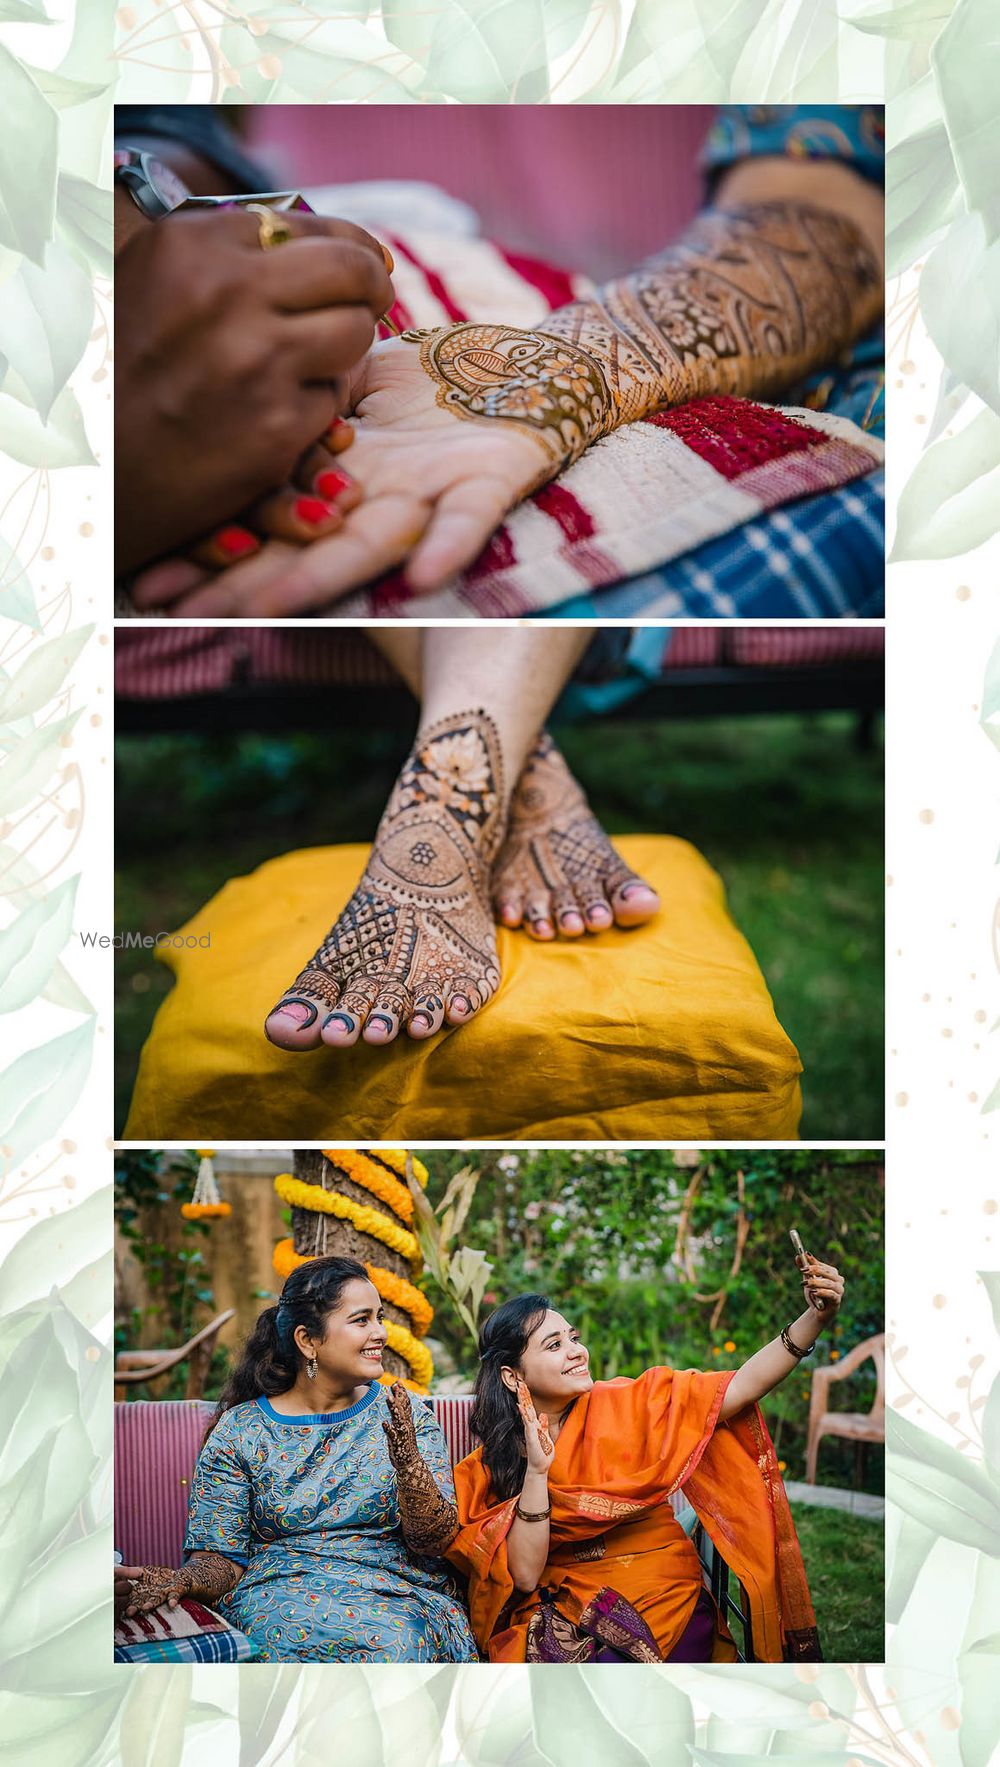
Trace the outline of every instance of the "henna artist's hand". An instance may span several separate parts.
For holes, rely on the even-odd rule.
[[[113,1583],[113,1603],[116,1622],[126,1610],[132,1598],[133,1585],[143,1574],[143,1566],[127,1566],[123,1564],[115,1564]]]
[[[122,572],[205,533],[270,489],[291,479],[298,459],[342,409],[338,383],[363,356],[393,295],[382,247],[354,225],[296,212],[285,217],[295,237],[275,249],[261,251],[256,217],[241,210],[180,212],[136,233],[116,257],[116,459],[117,569]]]
[[[519,1378],[516,1394],[518,1407],[524,1429],[525,1448],[528,1470],[535,1473],[548,1473],[555,1453],[554,1443],[548,1429],[548,1417],[546,1413],[536,1414],[526,1382]]]
[[[354,441],[354,428],[339,416],[296,469],[296,481],[271,491],[191,547],[186,554],[169,557],[140,572],[130,586],[131,602],[141,611],[156,611],[201,584],[212,574],[227,570],[259,553],[263,544],[273,538],[299,547],[329,536],[341,526],[344,515],[360,501],[363,492],[338,458]]]
[[[196,618],[293,615],[318,608],[406,561],[407,577],[414,589],[431,590],[474,560],[510,507],[556,472],[561,462],[535,434],[510,423],[471,422],[438,404],[438,386],[422,366],[418,344],[395,339],[374,348],[351,380],[355,435],[349,470],[363,497],[331,536],[300,551],[276,541],[216,579],[186,568],[168,583],[161,577],[151,585],[171,615]],[[132,591],[144,607],[150,605],[150,585],[144,581]],[[514,336],[507,327],[490,327],[492,333]]]
[[[826,1327],[837,1313],[842,1304],[845,1288],[844,1278],[834,1266],[819,1261],[806,1252],[802,1266],[803,1291],[807,1305],[818,1321],[821,1329]],[[816,1297],[826,1302],[823,1308],[817,1308],[814,1303]]]

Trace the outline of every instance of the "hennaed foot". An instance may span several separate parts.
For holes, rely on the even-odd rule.
[[[511,928],[522,926],[537,940],[582,936],[585,931],[598,932],[614,925],[624,928],[637,926],[649,920],[661,906],[656,891],[626,865],[590,808],[584,793],[549,735],[543,732],[529,755],[514,791],[506,836],[494,868],[492,889],[496,921]]]
[[[360,1037],[374,1045],[391,1043],[403,1028],[414,1040],[430,1037],[443,1026],[464,1024],[492,998],[500,979],[489,887],[490,866],[500,841],[503,794],[501,757],[496,727],[483,710],[450,716],[422,732],[400,774],[378,828],[362,879],[318,950],[265,1021],[265,1034],[279,1047],[293,1051],[354,1045]]]

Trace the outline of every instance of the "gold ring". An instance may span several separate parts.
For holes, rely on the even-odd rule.
[[[268,250],[288,242],[293,236],[292,230],[284,220],[277,216],[274,210],[262,203],[250,203],[245,205],[246,211],[257,218],[258,226],[258,243],[261,250]]]

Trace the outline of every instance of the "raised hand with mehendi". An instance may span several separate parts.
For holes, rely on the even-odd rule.
[[[396,1381],[387,1389],[386,1398],[390,1417],[383,1423],[391,1461],[396,1474],[401,1527],[406,1544],[413,1552],[425,1556],[441,1556],[458,1531],[459,1522],[457,1506],[441,1492],[430,1469],[420,1454],[410,1400],[402,1385]]]

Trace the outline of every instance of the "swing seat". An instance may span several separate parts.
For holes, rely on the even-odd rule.
[[[755,956],[727,913],[721,880],[692,845],[667,836],[632,836],[615,841],[626,860],[658,889],[664,907],[646,927],[538,945],[521,932],[499,931],[502,983],[496,997],[468,1023],[418,1043],[403,1034],[391,1046],[285,1053],[265,1040],[262,1021],[321,940],[358,880],[368,849],[357,845],[294,851],[228,883],[180,930],[187,943],[157,947],[176,977],[142,1053],[125,1139],[142,1140],[413,1141],[781,1141],[796,1138],[801,1108],[799,1057],[777,1018]]]

